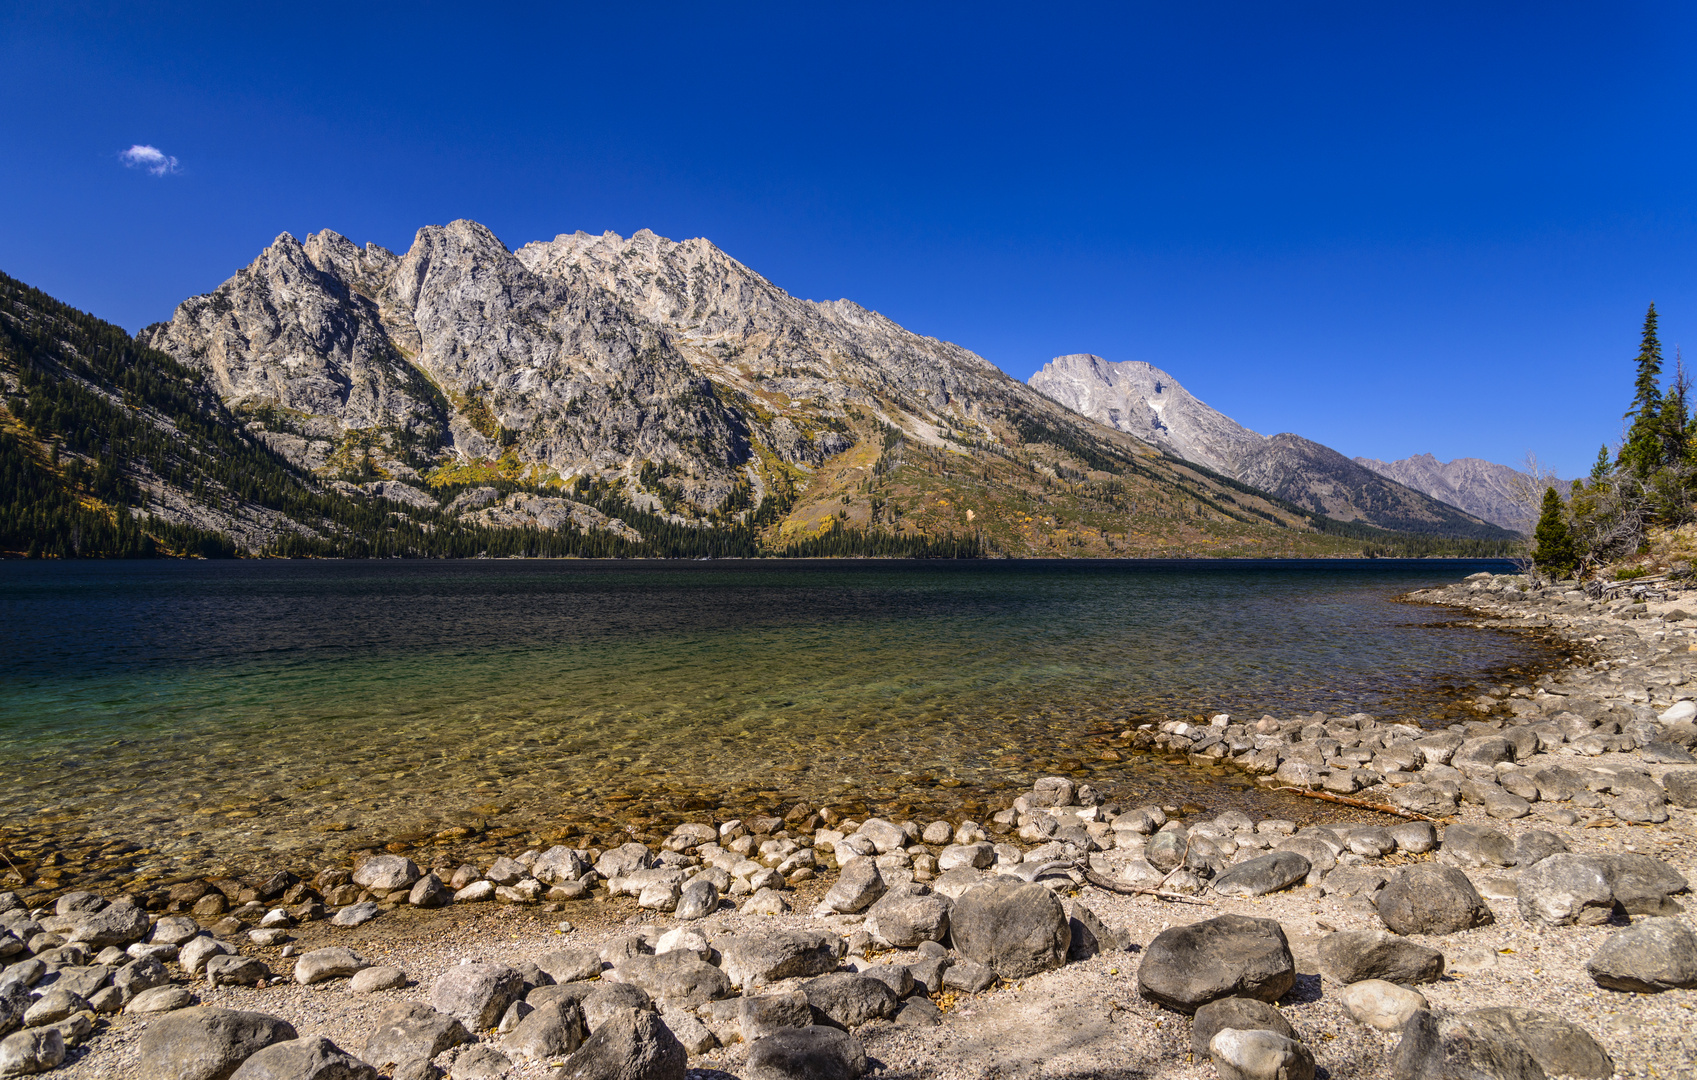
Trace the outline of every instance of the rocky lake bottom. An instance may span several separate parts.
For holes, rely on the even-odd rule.
[[[8,564],[0,567],[0,645],[10,660],[0,712],[0,758],[12,763],[0,801],[0,849],[11,873],[43,887],[145,889],[189,877],[284,866],[303,873],[366,850],[459,858],[565,841],[584,846],[660,838],[689,817],[780,815],[799,804],[852,816],[982,818],[1040,775],[1070,775],[1123,801],[1311,820],[1350,812],[1254,787],[1236,772],[1130,746],[1135,724],[1210,715],[1362,710],[1430,727],[1455,722],[1481,687],[1532,678],[1568,655],[1557,643],[1456,624],[1444,609],[1393,602],[1409,589],[1458,580],[1476,564],[1380,561],[1368,563],[392,563]]]

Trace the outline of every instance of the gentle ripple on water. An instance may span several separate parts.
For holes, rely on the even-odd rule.
[[[1556,657],[1523,637],[1442,624],[1442,611],[1392,603],[1405,590],[1458,579],[1478,564],[1374,562],[1318,564],[361,562],[0,564],[0,642],[8,659],[0,708],[0,752],[12,779],[0,795],[0,829],[52,825],[63,833],[127,837],[145,848],[125,858],[145,878],[275,858],[304,864],[375,842],[427,843],[427,835],[458,825],[493,840],[607,833],[612,819],[651,832],[692,813],[781,809],[799,800],[897,814],[986,813],[989,799],[1054,769],[1075,773],[1126,798],[1274,804],[1280,799],[1149,758],[1102,760],[1114,732],[1139,721],[1207,712],[1363,711],[1430,722],[1454,714],[1454,690]]]

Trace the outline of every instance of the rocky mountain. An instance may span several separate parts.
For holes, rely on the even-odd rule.
[[[30,545],[29,509],[0,500],[0,550],[74,554],[192,550],[202,539],[220,550],[289,555],[1297,555],[1496,550],[1442,544],[1336,520],[1160,450],[1132,434],[1097,424],[1006,375],[967,349],[911,332],[849,301],[817,302],[793,297],[706,241],[577,233],[511,250],[480,224],[464,221],[420,229],[405,254],[355,244],[332,232],[279,237],[249,265],[130,340],[118,330],[12,281],[0,301],[0,374],[4,379],[0,468],[21,470],[57,506],[52,545]],[[91,514],[129,539],[88,544]]]
[[[1358,456],[1354,460],[1363,467],[1504,528],[1529,535],[1537,517],[1537,500],[1541,498],[1543,488],[1526,472],[1477,458],[1459,458],[1447,463],[1440,462],[1432,454],[1419,454],[1392,463]],[[1567,491],[1568,481],[1553,481],[1559,491]]]
[[[1090,354],[1074,354],[1053,359],[1031,377],[1030,385],[1054,400],[1105,425],[1135,435],[1165,451],[1334,520],[1364,523],[1386,529],[1425,534],[1487,538],[1506,536],[1501,527],[1417,487],[1406,485],[1320,444],[1289,433],[1264,438],[1197,399],[1161,369],[1140,361],[1111,362]]]

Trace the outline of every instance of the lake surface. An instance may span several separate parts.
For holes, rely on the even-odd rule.
[[[1039,775],[1064,770],[1128,800],[1269,806],[1284,798],[1154,758],[1103,759],[1115,733],[1141,721],[1224,711],[1244,715],[1363,711],[1430,724],[1454,720],[1459,692],[1557,659],[1530,639],[1449,624],[1445,610],[1393,602],[1397,595],[1499,564],[1376,560],[1371,562],[456,562],[0,563],[0,763],[0,835],[30,859],[29,837],[45,830],[77,849],[65,870],[133,881],[271,864],[320,865],[351,849],[391,843],[429,858],[444,846],[512,849],[570,835],[655,834],[684,817],[781,810],[799,801],[921,820],[950,811],[985,815]]]

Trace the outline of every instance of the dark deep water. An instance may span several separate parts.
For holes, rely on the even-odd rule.
[[[151,878],[269,855],[296,862],[370,843],[429,844],[428,835],[461,824],[510,845],[568,824],[605,833],[607,817],[660,824],[686,813],[830,803],[917,817],[949,809],[985,814],[989,799],[1055,769],[1077,773],[1130,799],[1270,800],[1224,779],[1146,759],[1099,761],[1101,736],[1146,719],[1214,712],[1359,711],[1436,723],[1459,690],[1555,655],[1529,639],[1444,624],[1446,611],[1392,602],[1398,594],[1501,564],[1383,560],[1350,562],[460,562],[0,563],[0,753],[9,781],[0,791],[0,831],[52,823],[67,836],[120,837],[142,844],[122,869]]]

